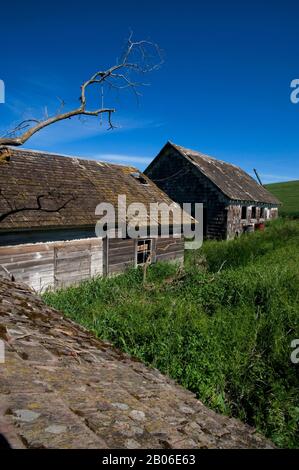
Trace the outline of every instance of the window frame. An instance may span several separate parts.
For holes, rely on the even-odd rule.
[[[244,205],[242,205],[241,208],[241,220],[247,220],[248,212],[248,206]],[[243,217],[244,214],[243,213],[244,209],[245,211],[245,217]]]
[[[149,238],[141,238],[143,239],[138,239],[136,240],[135,249],[135,266],[144,266],[146,263],[149,257],[151,257],[150,262],[149,261],[150,265],[153,261],[152,257],[153,251],[153,240]],[[138,247],[143,245],[144,247],[147,243],[149,244],[149,248],[142,250],[138,250]],[[138,262],[138,254],[141,253],[147,256],[143,256],[143,258],[142,262]]]

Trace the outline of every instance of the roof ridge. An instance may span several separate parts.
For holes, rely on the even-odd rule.
[[[36,150],[24,148],[20,148],[12,146],[6,146],[6,148],[17,152],[24,153],[43,154],[41,155],[54,156],[64,158],[74,159],[81,160],[86,162],[101,163],[114,166],[125,168],[131,168],[138,171],[138,172],[142,172],[136,167],[131,165],[125,165],[113,162],[111,162],[103,160],[93,159],[90,157],[86,158],[81,156],[52,152],[40,150]]]
[[[241,169],[241,167],[232,163],[226,161],[210,155],[200,152],[201,151],[191,149],[174,143],[170,141],[169,142],[169,143],[179,150],[180,149],[196,154],[203,158],[209,158],[233,167]]]
[[[266,188],[258,183],[252,176],[241,167],[191,149],[175,144],[172,142],[168,141],[169,145],[170,145],[193,165],[198,168],[201,172],[203,174],[212,181],[225,196],[232,200],[247,200],[279,205],[280,201]],[[237,186],[240,190],[236,191]],[[240,179],[242,179],[242,183],[240,183]]]

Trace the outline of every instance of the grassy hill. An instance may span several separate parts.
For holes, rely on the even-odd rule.
[[[92,331],[99,337],[110,341],[124,351],[157,368],[194,392],[208,406],[220,412],[236,417],[256,427],[281,447],[299,447],[299,365],[291,362],[291,341],[299,337],[298,313],[299,309],[299,221],[279,219],[267,226],[266,230],[228,242],[209,241],[199,250],[186,252],[185,269],[169,263],[160,263],[149,267],[145,284],[142,269],[133,269],[115,278],[98,278],[83,283],[79,286],[43,295],[47,302],[65,313],[69,317]]]
[[[279,183],[275,183],[266,185],[266,188],[274,195],[283,203],[280,213],[282,215],[299,218],[299,180]]]

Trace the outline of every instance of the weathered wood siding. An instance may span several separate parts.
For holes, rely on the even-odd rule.
[[[161,159],[151,168],[146,173],[169,197],[181,205],[184,203],[202,203],[204,208],[203,230],[205,238],[219,238],[221,239],[226,237],[226,217],[225,208],[228,202],[221,191],[191,163],[180,155],[175,149],[168,149]],[[194,217],[194,210],[192,214]]]
[[[108,247],[107,262],[108,267],[107,272],[108,275],[114,275],[125,271],[128,267],[135,266],[135,240],[131,239],[122,239],[108,239],[107,242]]]
[[[275,208],[260,204],[255,205],[237,204],[230,204],[227,209],[227,238],[230,239],[234,238],[239,235],[243,233],[245,225],[255,225],[278,217],[278,208]],[[247,215],[246,219],[242,219],[242,206],[247,206]],[[252,207],[256,207],[256,212],[255,217],[252,216]],[[262,207],[264,212],[261,217],[261,211]]]
[[[54,248],[53,244],[29,244],[27,245],[21,245],[0,247],[0,263],[9,273],[13,275],[16,280],[26,283],[37,291],[41,291],[54,286]]]
[[[172,199],[181,205],[188,202],[192,204],[197,203],[203,203],[203,234],[205,238],[218,239],[226,239],[233,238],[238,234],[242,233],[244,224],[257,223],[264,221],[259,216],[260,206],[267,207],[269,212],[268,218],[272,219],[278,217],[278,208],[271,204],[266,204],[256,203],[257,211],[255,222],[251,221],[251,203],[246,202],[243,204],[249,206],[248,214],[246,222],[241,220],[241,210],[242,202],[236,202],[235,204],[224,195],[215,184],[190,162],[186,159],[174,148],[169,147],[157,162],[146,170],[145,174],[149,177]]]
[[[0,247],[0,265],[7,271],[14,276],[17,281],[25,282],[37,291],[41,292],[47,289],[56,289],[78,283],[87,278],[99,275],[103,275],[103,243],[102,239],[96,238],[91,239],[75,240],[70,241],[29,244]]]
[[[184,238],[159,238],[156,240],[155,257],[155,261],[171,261],[171,260],[182,263],[184,262]]]
[[[136,258],[137,240],[127,239],[108,239],[108,253],[107,257],[108,261],[108,275],[114,275],[122,273],[129,267],[136,266]],[[177,261],[183,264],[184,258],[184,240],[181,238],[158,238],[156,239],[152,239],[152,246],[151,263],[154,263],[158,261]]]
[[[38,292],[43,292],[48,289],[57,289],[77,284],[86,279],[96,276],[114,275],[122,273],[129,267],[136,266],[136,240],[128,239],[106,239],[92,238],[88,239],[7,246],[0,246],[0,264],[1,272],[11,274],[18,281],[26,283]],[[178,261],[182,263],[184,259],[184,240],[171,238],[152,239],[152,263],[159,261]]]

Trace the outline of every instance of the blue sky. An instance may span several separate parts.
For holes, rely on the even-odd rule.
[[[6,104],[0,104],[0,127],[3,131],[24,118],[41,116],[46,105],[50,113],[59,106],[56,96],[63,98],[70,109],[78,103],[79,87],[94,71],[114,64],[131,27],[137,39],[150,39],[158,43],[164,51],[165,61],[163,67],[148,78],[152,85],[143,89],[143,95],[138,105],[134,97],[123,93],[116,102],[117,112],[113,120],[119,129],[107,131],[105,122],[101,127],[98,120],[91,118],[83,123],[76,120],[59,123],[41,132],[27,143],[25,147],[131,164],[143,170],[168,140],[239,165],[251,173],[253,168],[258,168],[264,182],[273,182],[299,178],[299,106],[290,102],[290,82],[299,76],[299,5],[297,1],[194,1],[122,1],[106,2],[90,0],[87,4],[68,2],[64,0],[47,2],[21,1],[1,4],[1,56],[0,77],[6,84]]]

